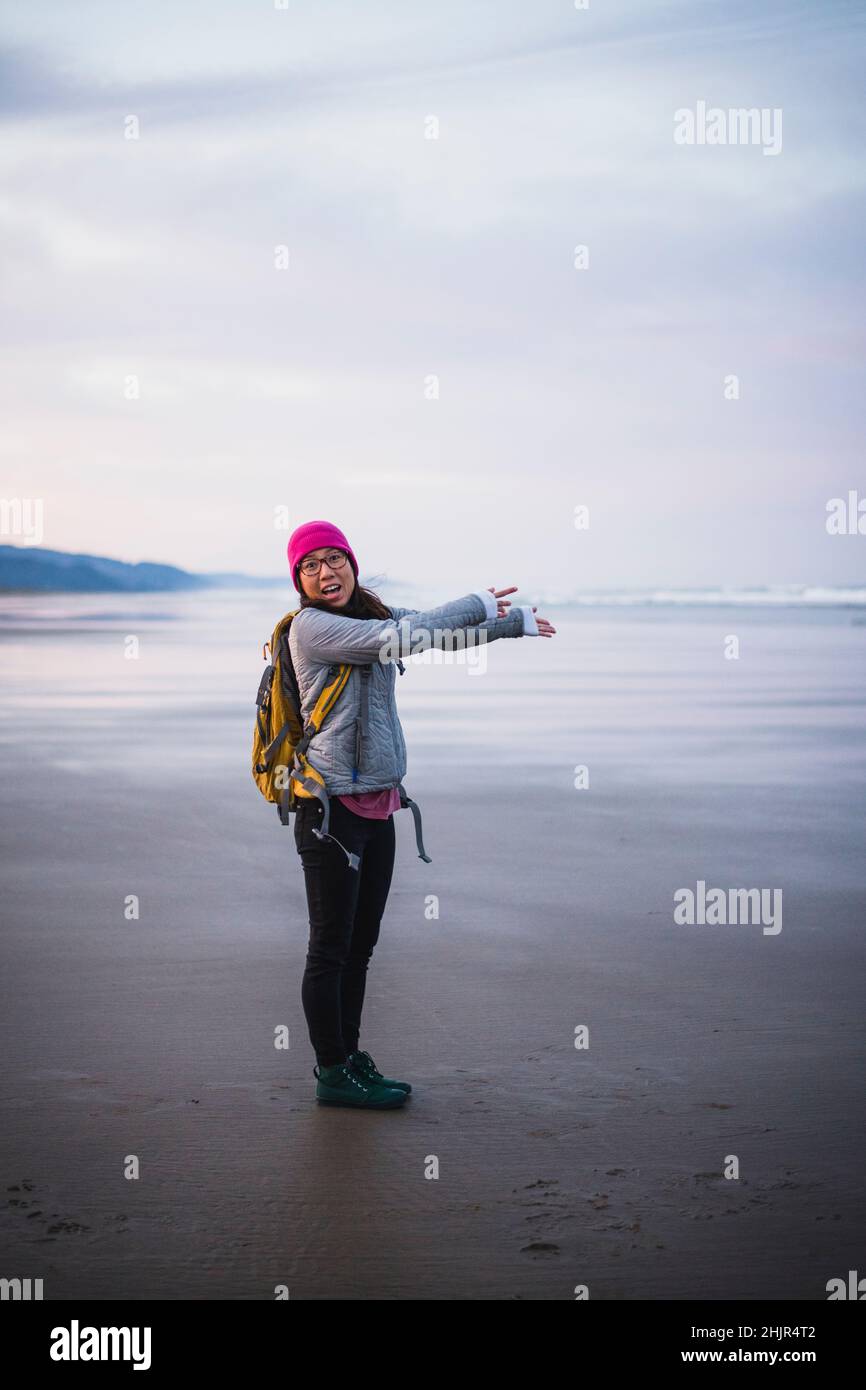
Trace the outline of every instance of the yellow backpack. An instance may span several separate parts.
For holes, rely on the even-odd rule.
[[[351,673],[351,664],[340,664],[329,668],[329,678],[318,698],[304,729],[302,722],[300,694],[289,649],[289,635],[292,619],[299,610],[293,610],[281,619],[263,650],[263,658],[268,661],[257,692],[252,755],[253,778],[266,800],[277,805],[282,824],[288,825],[290,813],[295,810],[299,798],[318,797],[322,802],[325,811],[321,834],[326,836],[328,827],[328,800],[323,777],[306,759],[306,748],[343,691]]]

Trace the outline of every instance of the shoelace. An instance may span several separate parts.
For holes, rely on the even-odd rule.
[[[343,1070],[344,1075],[354,1083],[366,1091],[370,1089],[362,1083],[353,1073],[351,1068],[347,1065],[344,1065]],[[320,1072],[316,1071],[317,1079],[321,1080]]]

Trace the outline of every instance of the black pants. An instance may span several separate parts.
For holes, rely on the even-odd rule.
[[[356,853],[361,861],[358,869],[352,869],[342,849],[330,840],[318,840],[311,827],[321,828],[323,810],[317,799],[300,800],[295,815],[295,843],[303,865],[309,915],[310,937],[302,988],[302,1002],[317,1063],[324,1068],[341,1062],[358,1047],[368,963],[376,942],[392,878],[396,842],[393,814],[386,819],[361,818],[332,795],[330,802],[329,832],[349,851]]]

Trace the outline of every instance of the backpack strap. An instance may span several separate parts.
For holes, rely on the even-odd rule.
[[[421,818],[420,810],[416,802],[410,798],[401,782],[398,787],[401,799],[401,808],[411,808],[415,826],[416,842],[420,857],[424,862],[431,863],[432,861],[426,853],[423,844]]]
[[[322,828],[312,827],[313,834],[320,840],[330,839],[342,849],[347,858],[349,867],[355,870],[359,870],[360,860],[358,855],[349,851],[328,831],[330,808],[330,803],[324,783],[307,774],[307,770],[310,766],[302,754],[298,762],[299,772],[292,775],[292,781],[297,782],[321,802],[323,809]]]
[[[341,665],[328,667],[328,676],[334,678],[332,684],[327,680],[314,705],[301,738],[296,745],[296,752],[304,753],[311,740],[320,729],[327,715],[333,707],[346,685],[352,670],[351,664],[339,664]]]
[[[273,759],[276,755],[280,747],[291,727],[291,723],[288,720],[282,727],[276,736],[264,750],[262,756],[262,761],[256,765],[256,770],[260,772],[267,771]]]
[[[346,854],[350,868],[358,870],[360,863],[359,856],[347,850],[328,832],[330,809],[330,804],[324,782],[306,758],[306,750],[313,736],[317,733],[342,692],[351,674],[352,667],[348,663],[329,667],[328,676],[333,677],[332,681],[327,680],[317,699],[301,738],[295,746],[294,771],[290,779],[319,800],[323,808],[322,828],[313,827],[313,833],[320,839],[332,839]]]

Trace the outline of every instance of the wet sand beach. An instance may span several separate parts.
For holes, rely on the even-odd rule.
[[[307,913],[294,840],[256,793],[246,763],[257,665],[247,668],[248,625],[217,654],[214,700],[202,713],[183,669],[184,615],[151,620],[149,664],[103,676],[126,622],[115,615],[50,637],[42,624],[5,630],[4,769],[2,1242],[6,1274],[44,1279],[45,1298],[271,1299],[280,1284],[296,1299],[571,1299],[582,1284],[593,1299],[826,1299],[826,1282],[860,1266],[863,1237],[863,628],[851,623],[754,622],[747,632],[752,668],[735,672],[711,665],[716,633],[705,617],[649,623],[566,614],[558,652],[525,642],[492,646],[487,677],[418,665],[399,692],[410,757],[406,785],[421,807],[430,866],[416,858],[411,814],[397,814],[397,869],[369,979],[362,1041],[385,1072],[414,1084],[405,1108],[380,1114],[318,1107],[300,991]],[[676,924],[673,893],[701,879],[710,887],[782,887],[783,926]],[[49,700],[27,704],[28,683],[60,649],[80,654]],[[575,766],[589,766],[590,787],[574,788]],[[138,920],[124,916],[129,894],[139,897]],[[440,743],[437,710],[454,737]]]

